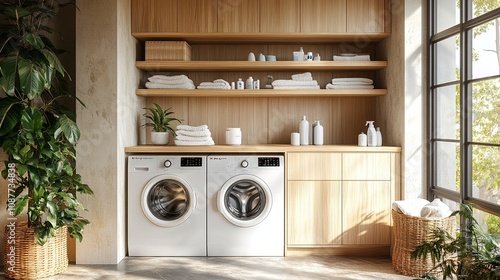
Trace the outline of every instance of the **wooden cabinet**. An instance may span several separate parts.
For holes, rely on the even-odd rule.
[[[385,4],[386,0],[349,0],[347,3],[347,33],[384,32],[385,33],[387,17]]]
[[[341,174],[342,153],[289,153],[287,162],[288,162],[287,168],[288,172],[288,180],[337,180],[341,180]]]
[[[232,0],[218,0],[217,27],[217,32],[241,32],[245,33],[254,32],[259,32],[259,0],[240,0],[236,1]]]
[[[391,180],[391,154],[385,153],[344,153],[342,160],[342,180]]]
[[[301,32],[306,33],[342,33],[346,32],[346,0],[301,0]]]
[[[300,0],[259,0],[260,11],[260,32],[300,32]]]
[[[177,11],[177,0],[131,0],[131,8],[132,12],[131,15],[132,33],[167,32],[178,32],[177,19],[178,14]]]
[[[217,0],[183,0],[178,2],[178,32],[194,33],[201,32],[217,32]]]

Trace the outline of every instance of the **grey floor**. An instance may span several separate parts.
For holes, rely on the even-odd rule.
[[[327,256],[317,256],[295,257],[127,257],[117,265],[70,265],[67,270],[62,274],[44,279],[144,279],[171,279],[180,280],[187,279],[192,280],[201,279],[206,280],[215,279],[219,280],[240,279],[257,279],[261,280],[272,279],[414,279],[410,277],[406,277],[394,272],[390,258],[362,258]]]

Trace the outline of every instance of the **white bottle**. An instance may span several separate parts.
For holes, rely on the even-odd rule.
[[[313,61],[313,53],[312,52],[308,52],[306,58],[307,61]]]
[[[382,135],[380,129],[380,127],[378,127],[376,128],[377,140],[377,146],[382,146]]]
[[[258,59],[260,61],[266,61],[266,58],[264,54],[262,53],[260,53]]]
[[[250,52],[248,56],[248,61],[255,61],[255,59],[256,61],[255,56],[253,52]]]
[[[299,54],[299,60],[301,61],[305,60],[304,52],[303,47],[300,47]]]
[[[246,87],[244,88],[249,89],[253,89],[254,87],[253,79],[251,75],[246,81]]]
[[[367,146],[367,135],[362,132],[358,135],[358,146],[365,147]]]
[[[242,78],[239,78],[237,82],[237,89],[239,90],[243,90],[244,88],[244,81],[243,83]]]
[[[321,61],[321,57],[320,57],[319,53],[317,53],[313,60],[316,61]]]
[[[367,145],[372,147],[377,146],[377,137],[375,129],[373,123],[375,122],[373,121],[366,121],[366,125],[364,126],[368,126],[367,133]]]
[[[323,126],[321,125],[319,119],[316,123],[316,125],[313,132],[314,143],[312,144],[317,145],[323,145]]]
[[[306,119],[306,116],[303,116],[301,121],[300,122],[299,126],[300,140],[300,145],[309,145],[309,123]]]
[[[315,128],[317,125],[318,121],[314,121],[316,122],[313,122],[311,131],[312,131],[311,136],[311,143],[314,144],[315,144]]]

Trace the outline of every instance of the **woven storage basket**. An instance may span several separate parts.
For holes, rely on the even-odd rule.
[[[67,246],[67,227],[65,226],[56,230],[56,236],[52,238],[48,238],[47,242],[42,246],[36,244],[33,228],[28,228],[26,222],[18,222],[14,231],[6,226],[4,242],[5,248],[4,259],[3,263],[5,276],[12,279],[37,279],[46,277],[51,275],[55,275],[65,271],[68,267]],[[11,252],[11,246],[13,246],[14,256],[7,255]],[[9,240],[15,240],[15,244],[9,243]],[[15,233],[12,239],[7,238]]]
[[[426,259],[412,259],[411,254],[415,249],[417,245],[419,245],[424,241],[431,241],[434,228],[443,228],[452,235],[456,230],[456,216],[453,216],[441,219],[428,219],[405,215],[393,210],[392,213],[394,229],[394,245],[393,249],[392,262],[394,270],[408,276],[420,277],[430,270],[434,267],[431,260],[430,254],[428,254]]]
[[[191,46],[187,42],[183,41],[145,41],[145,60],[148,61],[191,61]]]

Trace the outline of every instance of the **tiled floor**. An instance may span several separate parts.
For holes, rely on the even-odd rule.
[[[266,280],[271,279],[371,279],[414,279],[400,275],[394,271],[389,258],[368,258],[308,256],[309,257],[128,257],[117,265],[70,265],[66,272],[57,276],[46,278],[51,280],[68,279],[144,279],[209,280],[250,279]]]

